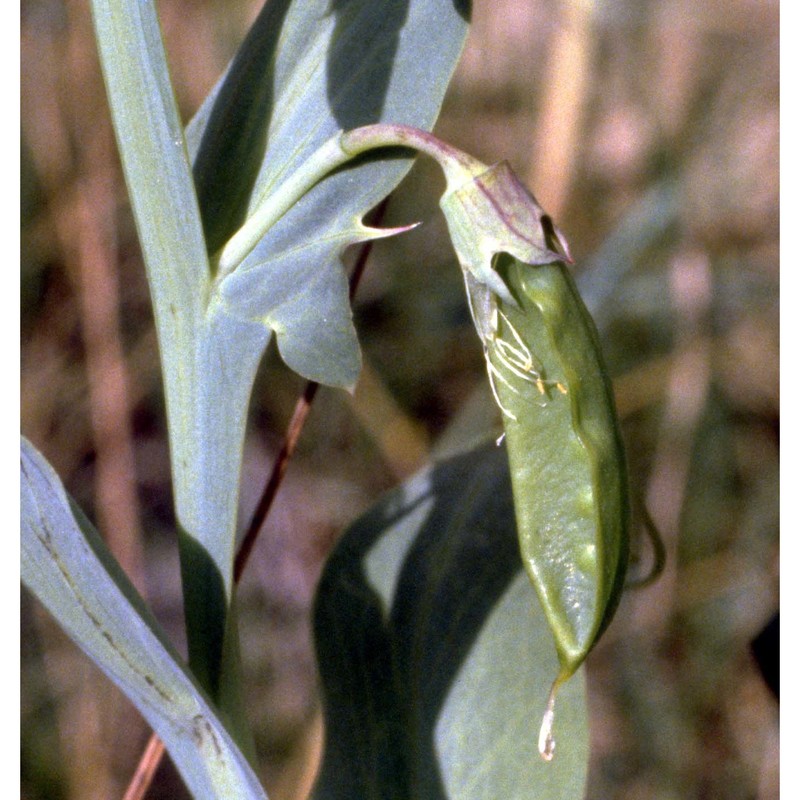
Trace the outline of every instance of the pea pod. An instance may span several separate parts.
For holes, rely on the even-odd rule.
[[[553,707],[557,688],[579,668],[609,622],[618,603],[628,558],[629,503],[625,459],[610,383],[602,359],[596,330],[565,263],[569,258],[567,245],[535,200],[504,163],[474,173],[446,193],[441,202],[463,268],[470,309],[485,352],[492,391],[503,414],[522,559],[540,599],[553,634],[560,663],[541,730],[539,750],[548,761],[553,756]]]
[[[505,277],[519,307],[500,301],[497,339],[530,359],[531,379],[524,379],[509,368],[501,346],[495,344],[489,351],[493,365],[505,379],[496,382],[500,402],[514,416],[504,415],[522,555],[527,570],[537,590],[555,636],[563,680],[575,672],[609,622],[619,598],[626,568],[629,508],[625,458],[610,385],[601,355],[595,328],[564,262],[532,267],[515,260],[508,265]]]
[[[612,617],[620,596],[628,557],[629,502],[625,458],[610,385],[601,355],[596,330],[564,262],[532,266],[511,259],[502,273],[517,305],[497,300],[497,332],[487,352],[496,376],[497,397],[504,410],[505,434],[511,470],[520,543],[524,565],[536,589],[553,633],[561,667],[555,682],[539,748],[546,757],[554,746],[550,730],[555,689],[578,669]]]

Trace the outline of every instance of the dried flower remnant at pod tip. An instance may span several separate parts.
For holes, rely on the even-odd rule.
[[[494,268],[495,256],[505,253],[525,264],[533,265],[550,263],[561,260],[571,261],[566,241],[523,184],[518,179],[507,162],[502,160],[452,189],[448,178],[448,189],[440,201],[456,253],[463,269],[505,301],[514,303],[505,284]]]

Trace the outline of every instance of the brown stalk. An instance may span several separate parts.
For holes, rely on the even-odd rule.
[[[239,583],[261,530],[281,485],[319,386],[318,382],[308,381],[298,399],[284,435],[282,444],[260,498],[235,557],[233,577],[235,586]],[[154,732],[146,746],[122,800],[143,800],[164,754],[164,744]],[[361,244],[350,280],[350,299],[352,300],[365,268],[372,249],[373,239]],[[377,208],[370,223],[378,227],[384,216],[389,200],[387,196]]]
[[[122,800],[140,800],[144,798],[162,758],[165,749],[162,741],[154,732],[150,737]]]
[[[562,217],[574,176],[580,144],[581,125],[590,88],[591,70],[594,47],[594,26],[592,5],[581,2],[569,2],[562,5],[558,28],[549,42],[549,51],[545,72],[541,84],[544,88],[536,126],[536,134],[527,184],[535,188],[537,196],[554,219]]]

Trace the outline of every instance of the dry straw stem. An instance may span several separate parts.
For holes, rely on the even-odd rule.
[[[568,0],[563,3],[560,24],[550,41],[549,55],[542,80],[543,92],[539,110],[527,184],[536,187],[540,201],[554,219],[561,219],[568,198],[583,132],[582,125],[587,96],[591,87],[590,72],[594,51],[593,0]]]

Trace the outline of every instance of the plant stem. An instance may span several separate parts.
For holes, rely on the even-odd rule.
[[[319,386],[316,382],[308,381],[296,404],[294,411],[286,429],[281,447],[260,499],[235,558],[233,577],[234,585],[238,585],[258,537],[279,489]],[[154,732],[149,739],[122,800],[144,800],[164,753],[164,744]],[[362,244],[351,275],[349,293],[352,300],[365,268],[374,242],[370,240]],[[376,208],[372,223],[377,226],[383,220],[389,201],[388,196]]]
[[[154,732],[148,741],[135,772],[124,795],[123,800],[143,800],[164,754],[164,743]]]
[[[308,415],[311,405],[319,387],[318,383],[309,380],[298,400],[287,428],[281,448],[275,462],[274,466],[235,558],[233,575],[235,585],[239,582],[261,528],[268,515],[287,468]]]

